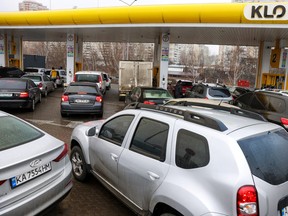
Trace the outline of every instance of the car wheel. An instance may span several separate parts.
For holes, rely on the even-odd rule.
[[[35,98],[34,100],[33,98],[32,103],[29,109],[29,110],[33,112],[35,109]]]
[[[88,176],[87,164],[86,164],[83,153],[80,147],[78,146],[74,146],[71,152],[70,158],[72,165],[72,172],[75,179],[82,182],[86,180]]]

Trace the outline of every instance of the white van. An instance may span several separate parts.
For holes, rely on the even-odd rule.
[[[92,82],[97,83],[98,86],[100,90],[103,95],[106,93],[106,83],[103,72],[101,71],[79,71],[75,73],[74,81],[77,82]]]
[[[45,68],[31,67],[26,67],[25,69],[24,67],[24,71],[27,75],[27,73],[38,73],[42,75],[45,74]]]

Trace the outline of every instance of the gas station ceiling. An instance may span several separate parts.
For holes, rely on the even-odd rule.
[[[0,13],[0,32],[8,35],[21,36],[24,41],[61,41],[65,42],[67,38],[67,33],[74,33],[85,42],[137,42],[150,43],[159,42],[161,33],[170,33],[170,43],[189,44],[239,45],[252,46],[258,46],[262,41],[271,42],[278,40],[288,40],[288,35],[287,20],[276,20],[268,17],[266,21],[265,16],[277,6],[279,8],[279,3],[265,5],[260,3],[248,4],[233,3],[231,4],[202,4],[180,5],[167,5],[132,7],[81,9],[57,11],[47,11],[8,13]],[[256,21],[246,16],[251,12],[252,6],[257,13]],[[278,8],[275,12],[279,13]],[[283,3],[281,5],[288,6]]]

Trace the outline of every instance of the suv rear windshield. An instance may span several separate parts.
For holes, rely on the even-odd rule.
[[[10,116],[3,116],[5,117],[0,117],[0,138],[1,136],[0,143],[0,151],[6,149],[32,141],[43,136],[43,133],[42,133],[29,125],[17,119]]]
[[[273,185],[278,185],[287,181],[288,179],[288,165],[288,133],[284,130],[273,131],[275,132],[269,132],[244,139],[237,141],[242,150],[246,158],[251,170],[252,174],[265,181]]]
[[[99,79],[100,75],[90,74],[76,74],[75,81],[80,82],[92,82],[96,83],[94,82],[98,83],[99,81]]]
[[[213,97],[230,97],[231,95],[229,90],[224,88],[215,87],[211,87],[208,92],[209,95]]]

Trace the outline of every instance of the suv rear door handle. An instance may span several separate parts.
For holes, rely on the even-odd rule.
[[[110,153],[111,159],[115,161],[116,162],[118,162],[118,156],[116,154],[112,153]]]
[[[160,176],[150,171],[147,171],[147,173],[151,180],[153,180],[153,181],[160,178]]]

